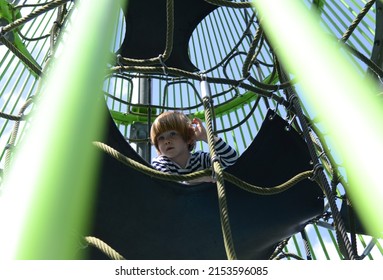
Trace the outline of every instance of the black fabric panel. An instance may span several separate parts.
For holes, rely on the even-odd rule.
[[[226,259],[219,216],[217,193],[215,184],[207,183],[191,186],[154,179],[128,167],[102,152],[102,160],[93,229],[89,234],[102,240],[128,259]],[[226,182],[227,199],[234,243],[238,259],[268,259],[280,241],[302,230],[307,222],[323,212],[323,201],[321,189],[310,180],[304,180],[289,190],[277,195],[267,196],[251,194]],[[267,117],[253,142],[233,166],[229,167],[227,171],[247,181],[260,186],[270,187],[282,183],[300,172],[311,169],[310,159],[304,140],[294,131],[285,131],[286,122],[277,115],[271,120]],[[106,143],[127,156],[148,165],[129,145],[118,130],[111,117],[109,115],[109,131]],[[88,249],[90,259],[107,258],[96,249]]]
[[[130,0],[124,11],[126,26],[125,37],[119,52],[123,57],[142,59],[157,57],[164,52],[166,44],[166,31],[167,27],[166,16],[166,0]],[[184,1],[184,0],[174,0],[174,24],[173,49],[169,59],[164,63],[169,67],[174,67],[191,72],[198,71],[197,67],[191,62],[188,53],[188,44],[193,31],[202,20],[211,12],[219,6],[209,4],[203,0]]]

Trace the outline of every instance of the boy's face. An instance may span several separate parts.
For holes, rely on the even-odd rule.
[[[181,156],[184,156],[185,154],[189,154],[189,150],[188,148],[190,143],[187,143],[178,132],[174,130],[172,130],[164,132],[157,137],[159,153],[162,155],[166,156],[170,159],[176,159]]]

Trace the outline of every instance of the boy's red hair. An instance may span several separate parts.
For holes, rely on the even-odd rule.
[[[190,119],[184,114],[180,112],[176,111],[168,111],[170,112],[165,112],[159,115],[153,123],[151,128],[150,135],[151,141],[158,151],[159,150],[157,137],[161,134],[167,131],[173,130],[178,132],[181,136],[185,142],[190,142],[189,147],[189,151],[193,150],[195,146],[194,136],[194,132],[192,128],[192,124]]]

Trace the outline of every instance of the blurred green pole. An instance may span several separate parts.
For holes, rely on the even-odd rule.
[[[17,148],[14,162],[6,179],[3,192],[0,198],[0,259],[73,259],[80,246],[80,240],[82,233],[91,222],[92,200],[96,191],[93,187],[97,176],[98,159],[91,144],[91,140],[98,139],[103,130],[104,122],[101,109],[96,103],[96,99],[100,96],[109,53],[119,10],[119,1],[101,0],[83,0],[75,2],[76,10],[72,15],[69,31],[63,30],[65,40],[60,45],[58,53],[51,63],[39,97],[39,101],[36,105],[30,127],[20,147]]]
[[[352,64],[349,57],[334,38],[330,38],[329,34],[320,28],[318,16],[300,1],[292,0],[254,0],[253,4],[258,12],[263,26],[276,52],[287,70],[297,77],[305,98],[316,115],[323,124],[336,152],[340,154],[346,168],[350,186],[348,190],[352,201],[367,228],[372,232],[383,232],[383,221],[381,217],[383,213],[383,188],[381,176],[381,163],[383,156],[383,127],[381,123],[383,119],[382,99],[378,96],[379,90],[377,84],[361,75]]]

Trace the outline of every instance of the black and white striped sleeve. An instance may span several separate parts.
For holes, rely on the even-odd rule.
[[[220,159],[221,165],[225,168],[229,166],[234,164],[238,158],[238,155],[236,151],[229,145],[220,138],[219,139],[215,144],[215,146],[216,152]]]

